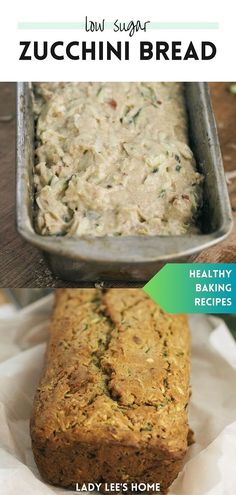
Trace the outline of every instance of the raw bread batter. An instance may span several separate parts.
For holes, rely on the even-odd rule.
[[[197,231],[196,221],[201,203],[201,189],[202,177],[196,170],[195,160],[188,144],[187,118],[182,83],[148,83],[144,82],[126,83],[84,83],[38,83],[34,85],[34,108],[36,119],[36,151],[35,180],[37,209],[36,220],[37,231],[44,235],[97,236],[110,235],[174,235]]]

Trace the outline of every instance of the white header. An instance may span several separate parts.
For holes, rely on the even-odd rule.
[[[0,21],[0,41],[1,81],[29,80],[34,81],[85,81],[164,80],[187,81],[200,80],[211,81],[234,80],[236,75],[235,60],[235,8],[232,0],[221,2],[201,0],[194,2],[187,0],[152,1],[146,0],[140,4],[123,0],[115,3],[107,0],[86,0],[83,4],[78,0],[42,0],[38,3],[27,0],[7,0],[2,11]],[[94,32],[95,25],[99,30]]]

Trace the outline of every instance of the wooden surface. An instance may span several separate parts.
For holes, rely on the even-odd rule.
[[[8,300],[6,295],[3,290],[0,290],[0,306],[4,305],[10,302],[8,301],[10,300]]]
[[[236,171],[236,95],[229,92],[230,83],[210,83],[211,94],[214,112],[217,124],[223,160],[225,171],[228,172]],[[223,242],[210,249],[201,253],[196,260],[196,262],[209,262],[207,263],[215,262],[236,263],[236,177],[227,181],[229,190],[233,217],[234,219],[234,227],[229,237]]]
[[[37,250],[22,240],[16,231],[15,222],[15,85],[11,83],[0,83],[0,168],[1,172],[0,195],[1,226],[0,233],[0,287],[56,287],[73,286],[73,283],[67,283],[53,277],[48,269],[44,260]],[[236,170],[236,95],[229,92],[229,83],[210,83],[214,109],[217,122],[225,169],[227,171]],[[234,229],[230,237],[224,242],[202,253],[198,258],[198,262],[236,262],[236,229]],[[233,213],[236,221],[236,179],[232,179],[229,188]]]

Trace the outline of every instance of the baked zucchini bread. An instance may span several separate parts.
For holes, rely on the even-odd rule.
[[[184,95],[184,87],[182,83],[163,83],[149,82],[115,83],[82,82],[78,83],[34,83],[34,109],[36,121],[36,158],[34,179],[36,191],[36,230],[43,235],[95,236],[114,235],[180,235],[189,232],[197,232],[196,224],[202,197],[202,176],[198,173],[194,157],[189,145],[187,116]]]
[[[31,422],[31,433],[34,456],[42,477],[52,484],[74,488],[77,483],[99,482],[142,483],[160,483],[163,494],[179,473],[187,447],[188,427],[187,409],[189,397],[189,368],[190,338],[186,316],[165,314],[141,289],[112,289],[104,291],[97,289],[59,289],[56,294],[56,301],[50,329],[50,337],[44,371],[35,397]]]

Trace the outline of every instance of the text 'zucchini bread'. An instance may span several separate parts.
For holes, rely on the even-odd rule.
[[[187,407],[189,398],[189,367],[190,339],[186,315],[168,315],[147,296],[142,289],[112,289],[104,291],[97,289],[61,289],[56,292],[56,300],[50,330],[50,338],[43,375],[35,397],[31,422],[32,445],[36,463],[43,478],[52,484],[74,488],[76,484],[92,482],[160,483],[163,494],[179,473],[187,447],[188,427]]]

